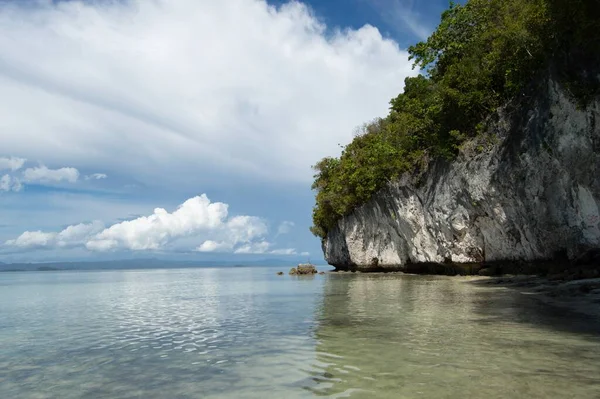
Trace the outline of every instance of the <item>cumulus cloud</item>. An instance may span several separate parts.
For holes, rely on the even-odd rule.
[[[75,168],[69,167],[65,167],[58,169],[50,169],[42,165],[41,166],[32,168],[25,169],[23,172],[23,180],[27,183],[54,183],[64,181],[74,183],[79,179],[79,171]]]
[[[56,243],[59,247],[76,246],[82,245],[88,241],[90,237],[98,233],[104,229],[104,224],[98,220],[88,224],[81,224],[69,226],[56,235]]]
[[[293,228],[295,225],[295,223],[290,221],[284,221],[279,225],[278,230],[278,235],[282,235],[290,233]]]
[[[78,181],[80,175],[78,169],[71,167],[64,167],[56,169],[52,169],[42,165],[25,169],[21,172],[17,172],[24,167],[24,164],[28,161],[24,158],[14,157],[0,157],[0,170],[11,170],[10,174],[5,174],[0,177],[0,190],[5,192],[10,191],[16,192],[21,191],[23,184],[33,183],[38,184],[48,184],[64,182],[74,183]],[[86,180],[93,179],[97,180],[107,178],[107,174],[96,173],[85,177]]]
[[[211,240],[207,240],[200,245],[195,251],[202,252],[228,252],[232,250],[232,244],[225,242],[219,242]]]
[[[85,223],[69,226],[58,233],[54,232],[30,231],[26,231],[14,240],[8,240],[5,245],[24,249],[41,248],[58,248],[73,247],[83,245],[93,234],[97,233],[103,229],[104,225],[100,221],[96,221],[86,224]]]
[[[0,192],[4,191],[5,192],[17,192],[21,190],[22,189],[22,185],[20,180],[7,174],[4,174],[0,179]]]
[[[96,173],[89,175],[85,176],[85,180],[97,180],[106,179],[108,176],[106,174],[100,173]]]
[[[15,157],[0,157],[0,171],[5,170],[9,170],[14,171],[18,170],[22,168],[26,161],[26,159]]]
[[[86,247],[91,250],[103,251],[115,249],[144,250],[155,250],[163,247],[175,239],[196,234],[205,231],[217,230],[222,227],[228,214],[228,205],[217,202],[212,204],[205,194],[197,197],[190,198],[171,213],[162,208],[156,208],[153,214],[113,225],[98,234],[87,243]],[[254,226],[247,226],[250,230]]]
[[[23,248],[27,248],[44,247],[49,246],[52,242],[57,233],[47,233],[40,231],[26,231],[17,238],[13,240],[9,240],[4,244],[8,246],[13,246]]]
[[[264,241],[260,242],[254,243],[244,245],[234,251],[237,254],[262,254],[266,253],[271,245],[269,242]]]
[[[220,237],[220,240],[211,239],[207,240],[197,247],[195,251],[202,252],[231,252],[237,244],[243,243],[245,245],[236,249],[234,253],[257,253],[245,248],[257,248],[253,242],[255,240],[261,240],[268,234],[268,227],[265,221],[260,218],[252,216],[235,216],[223,224],[221,228],[216,231],[214,235]]]
[[[0,121],[0,149],[55,164],[60,161],[84,170],[99,169],[124,173],[143,184],[196,185],[215,176],[208,173],[188,174],[189,170],[207,170],[218,165],[220,173],[272,181],[307,182],[313,177],[310,166],[323,156],[339,153],[338,143],[350,141],[355,126],[387,113],[389,100],[401,91],[405,77],[414,74],[406,52],[372,26],[336,31],[322,24],[304,4],[295,1],[277,8],[258,0],[158,0],[154,1],[132,0],[127,1],[61,2],[0,2]],[[167,158],[170,168],[163,168]]]
[[[101,222],[85,223],[70,226],[58,232],[27,231],[16,238],[5,242],[5,246],[23,249],[36,248],[57,248],[84,247],[92,251],[130,250],[135,251],[167,249],[179,239],[196,239],[201,243],[195,250],[199,252],[233,252],[241,254],[258,253],[267,253],[272,244],[265,240],[268,230],[267,224],[263,219],[252,216],[228,216],[228,205],[220,202],[212,202],[205,194],[188,199],[172,212],[157,207],[152,214],[114,224],[106,228]]]

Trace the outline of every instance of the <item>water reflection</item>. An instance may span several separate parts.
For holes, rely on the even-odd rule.
[[[563,319],[527,297],[497,288],[481,287],[453,278],[386,275],[334,275],[325,282],[323,302],[317,312],[319,324],[315,334],[317,341],[317,361],[325,367],[315,367],[315,380],[320,383],[310,391],[323,396],[348,395],[352,397],[404,398],[421,397],[557,398],[571,397],[586,398],[600,398],[600,340],[589,332],[594,330],[571,332],[548,327],[576,321]]]
[[[520,398],[600,398],[600,341],[591,323],[576,317],[566,322],[563,316],[511,291],[462,283],[458,279],[391,275],[276,276],[273,269],[240,268],[125,272],[14,274],[0,276],[0,398],[303,398],[319,396],[363,398]]]
[[[301,386],[308,376],[304,368],[315,362],[314,340],[311,334],[315,303],[320,299],[322,278],[312,280],[273,277],[270,269],[199,269],[191,270],[146,271],[12,275],[0,276],[7,282],[0,296],[0,398],[84,398],[156,398],[291,397],[305,397],[307,393]]]

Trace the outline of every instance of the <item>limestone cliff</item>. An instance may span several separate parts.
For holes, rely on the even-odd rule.
[[[573,259],[587,249],[600,247],[600,101],[596,99],[580,110],[555,80],[549,79],[542,89],[499,111],[487,134],[465,144],[457,159],[452,162],[440,161],[432,162],[418,180],[411,175],[389,184],[368,202],[338,222],[323,241],[323,250],[327,261],[339,269],[387,269],[406,270],[407,265],[422,263],[474,263],[516,260],[530,261],[552,259],[560,252]]]

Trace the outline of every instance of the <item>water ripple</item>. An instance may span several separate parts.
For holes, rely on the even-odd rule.
[[[40,281],[23,280],[4,285],[0,295],[0,397],[5,398],[140,398],[281,398],[327,397],[334,398],[463,397],[600,398],[600,335],[556,328],[566,321],[529,300],[503,291],[482,289],[450,279],[385,276],[318,276],[313,280],[273,277],[273,269],[200,269],[172,271],[31,274]],[[23,290],[37,294],[22,295]]]

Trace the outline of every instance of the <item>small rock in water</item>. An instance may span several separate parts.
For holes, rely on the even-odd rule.
[[[310,264],[301,264],[297,266],[297,270],[298,274],[315,274],[318,272],[317,271],[314,265]]]
[[[301,264],[296,267],[297,268],[292,268],[289,273],[291,275],[310,275],[318,273],[318,272],[314,265],[310,264]]]
[[[281,276],[281,275],[285,274],[284,273],[280,271],[276,273],[278,274],[277,275]]]

